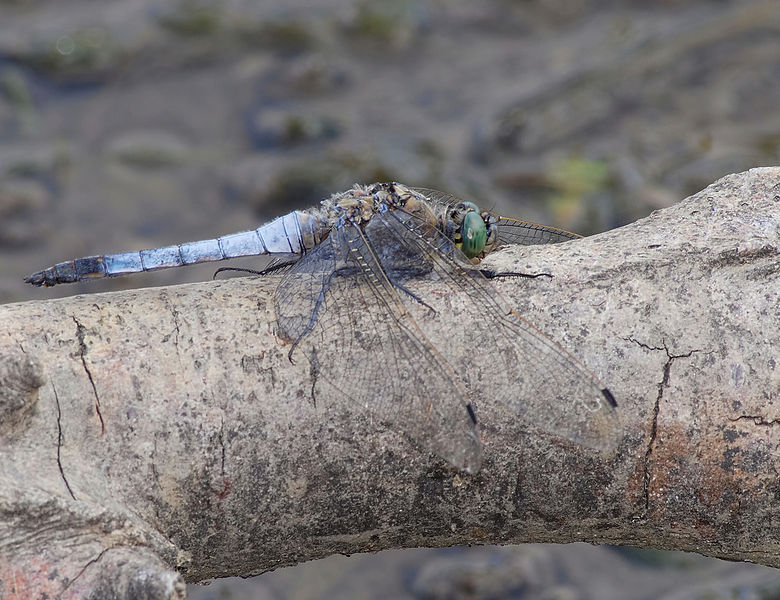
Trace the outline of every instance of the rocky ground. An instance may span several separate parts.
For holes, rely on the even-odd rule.
[[[780,162],[780,13],[776,0],[609,2],[590,0],[488,0],[481,2],[346,0],[267,2],[201,0],[162,2],[151,0],[0,0],[0,303],[143,285],[163,285],[211,277],[212,267],[193,268],[48,290],[28,288],[22,277],[54,262],[85,255],[159,246],[247,229],[285,211],[310,205],[356,181],[397,180],[460,193],[505,213],[589,233],[619,226],[684,197],[727,173]],[[471,596],[447,592],[465,555],[479,564],[515,564],[520,550],[433,551],[329,561],[265,576],[258,587],[219,583],[192,591],[195,598],[308,597],[303,573],[328,573],[336,590],[375,590],[378,576],[389,597],[499,597],[598,598],[630,596],[596,594],[588,584],[555,583],[550,593],[508,576],[505,592],[485,591],[476,574],[463,586],[477,591]],[[675,598],[726,598],[729,585],[716,592],[681,583]],[[627,560],[603,549],[578,549],[595,553],[608,578]],[[566,549],[543,550],[549,561],[566,561]],[[774,572],[753,568],[745,581],[775,577]],[[718,578],[743,571],[712,562]],[[766,597],[748,585],[746,597]]]

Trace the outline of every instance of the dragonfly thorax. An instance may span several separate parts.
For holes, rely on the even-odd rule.
[[[369,222],[375,211],[374,202],[371,197],[360,193],[363,190],[354,189],[329,199],[327,209],[330,217],[345,224],[358,225]]]
[[[331,219],[339,221],[346,225],[365,225],[378,213],[394,209],[404,209],[408,203],[416,206],[419,202],[417,194],[402,184],[390,183],[376,183],[366,186],[357,184],[351,189],[335,195],[323,202],[323,207]]]

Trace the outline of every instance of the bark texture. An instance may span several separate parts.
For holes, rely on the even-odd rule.
[[[500,249],[485,262],[498,271],[546,272],[553,278],[510,278],[494,282],[524,316],[585,362],[612,390],[619,404],[623,439],[614,454],[598,454],[542,432],[487,402],[479,406],[485,461],[478,475],[459,473],[348,403],[323,406],[312,403],[310,369],[303,357],[293,365],[287,360],[288,345],[274,335],[273,292],[279,278],[249,278],[0,306],[0,598],[184,598],[186,581],[231,575],[247,575],[324,556],[396,547],[582,541],[679,549],[780,567],[780,168],[764,168],[725,177],[698,194],[626,227],[564,245]]]

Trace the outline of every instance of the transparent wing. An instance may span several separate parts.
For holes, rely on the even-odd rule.
[[[463,199],[451,193],[424,187],[412,187],[411,189],[425,196],[434,207],[447,207],[456,205],[464,201]]]
[[[557,243],[580,238],[583,236],[566,230],[501,216],[494,213],[490,213],[497,219],[494,224],[498,226],[498,240],[500,245],[509,244],[529,245]]]
[[[578,234],[562,229],[543,225],[532,222],[507,217],[488,211],[493,218],[493,222],[498,228],[498,236],[499,244],[533,245],[564,242],[573,239],[582,238]],[[422,194],[429,199],[432,205],[440,209],[445,207],[454,206],[464,200],[452,194],[428,188],[411,188]]]
[[[445,312],[458,318],[459,327],[445,331],[430,309],[420,310],[418,301],[407,302],[411,311],[416,303],[420,326],[444,357],[464,378],[478,398],[509,406],[529,421],[552,433],[596,449],[612,449],[618,444],[620,431],[614,399],[602,383],[574,357],[514,311],[486,278],[465,259],[455,245],[427,220],[399,211],[390,211],[374,217],[368,228],[385,229],[380,237],[393,239],[404,248],[401,255],[418,256],[418,271],[407,271],[402,264],[396,269],[389,265],[385,267],[395,282],[408,291],[407,297],[422,299],[439,314]]]
[[[335,227],[328,238],[298,262],[283,280],[275,295],[275,307],[281,334],[298,343],[293,352],[305,352],[317,377],[316,400],[343,396],[368,409],[396,430],[408,435],[460,469],[476,473],[481,463],[481,448],[473,416],[465,391],[449,365],[442,359],[409,314],[380,265],[377,252],[360,227]]]

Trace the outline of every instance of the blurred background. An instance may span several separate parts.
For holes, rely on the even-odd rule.
[[[86,255],[150,248],[248,229],[292,209],[306,207],[357,182],[395,180],[454,192],[503,213],[590,234],[623,225],[692,194],[725,174],[780,162],[780,2],[752,0],[481,0],[289,0],[285,2],[225,0],[0,0],[0,302],[208,279],[215,267],[201,266],[44,290],[28,287],[21,278],[55,262]],[[195,600],[339,597],[584,599],[589,598],[780,598],[780,574],[773,570],[676,554],[595,548],[579,545],[406,551],[314,562],[246,581],[224,580],[189,591]]]

